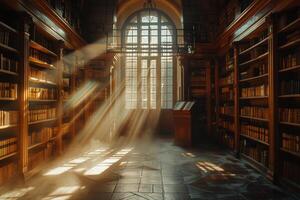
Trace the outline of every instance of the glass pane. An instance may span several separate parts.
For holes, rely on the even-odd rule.
[[[150,65],[150,97],[151,95],[150,105],[151,109],[156,109],[156,80],[157,82],[156,75],[156,60],[151,60]]]

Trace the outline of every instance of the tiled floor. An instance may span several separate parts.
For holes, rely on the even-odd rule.
[[[126,148],[121,151],[117,148],[110,150],[104,149],[96,150],[92,152],[83,153],[77,160],[71,160],[49,170],[27,182],[26,184],[14,189],[7,193],[0,195],[0,199],[42,199],[47,200],[51,199],[60,200],[151,200],[184,200],[188,199],[199,200],[290,200],[294,199],[289,196],[282,190],[274,186],[259,174],[254,171],[244,163],[238,160],[221,148],[210,145],[203,145],[197,150],[188,150],[173,145],[172,140],[158,140],[146,143],[141,143],[131,149]]]

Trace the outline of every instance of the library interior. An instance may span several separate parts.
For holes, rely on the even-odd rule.
[[[0,200],[295,200],[300,199],[300,0],[294,0],[0,0]]]

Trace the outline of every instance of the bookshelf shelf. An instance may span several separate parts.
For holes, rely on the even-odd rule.
[[[240,82],[246,82],[255,81],[259,79],[266,78],[270,75],[268,74],[264,74],[262,75],[253,77],[245,79],[240,80]]]
[[[32,145],[29,147],[28,146],[28,150],[32,150],[36,148],[40,147],[46,144],[48,142],[42,142],[44,143],[39,143]]]
[[[267,52],[261,55],[256,58],[250,60],[242,63],[238,65],[241,67],[249,65],[259,61],[265,58],[269,55],[269,52]]]
[[[293,71],[300,70],[300,65],[296,65],[298,66],[295,66],[283,69],[279,70],[280,73],[289,72]]]
[[[3,161],[10,158],[17,156],[17,152],[13,152],[15,153],[11,153],[7,155],[0,157],[0,161]]]
[[[8,132],[13,130],[16,129],[17,129],[18,125],[16,124],[14,125],[12,125],[0,126],[0,133]]]
[[[18,32],[18,31],[7,24],[2,21],[0,21],[0,26],[1,26],[12,32],[17,34]]]
[[[252,50],[255,49],[255,48],[260,46],[264,44],[268,44],[267,43],[269,39],[269,37],[266,37],[266,38],[252,46],[245,50],[239,53],[241,54],[238,55],[242,55],[248,53]]]
[[[29,126],[40,125],[49,123],[53,123],[58,120],[55,118],[51,119],[41,120],[39,121],[29,122]]]
[[[263,165],[263,164],[249,156],[243,153],[242,152],[241,157],[244,159],[249,163],[246,164],[248,164],[253,168],[262,174],[266,175],[268,171],[268,168]]]
[[[255,96],[251,97],[240,97],[240,100],[249,100],[262,99],[267,99],[270,97],[266,96]]]
[[[252,120],[264,122],[269,122],[269,120],[268,119],[258,118],[246,116],[240,116],[241,119]]]
[[[280,28],[279,33],[286,33],[290,31],[292,31],[298,28],[299,28],[300,24],[300,18],[297,18],[297,19],[293,21],[281,29]]]
[[[56,68],[54,65],[46,63],[47,62],[44,62],[32,57],[29,57],[29,61],[32,65],[43,68],[48,69],[55,70]]]
[[[4,50],[18,54],[19,53],[17,49],[14,48],[4,44],[0,43],[0,48]]]
[[[300,124],[287,122],[282,122],[281,120],[280,124],[283,125],[295,127],[299,127],[300,129]]]
[[[294,156],[298,158],[300,158],[300,153],[299,153],[292,151],[282,148],[281,147],[281,151],[289,154]]]
[[[46,86],[53,87],[57,87],[57,84],[53,82],[41,80],[37,80],[30,78],[29,81],[30,85],[39,86]]]
[[[285,50],[291,48],[292,48],[299,45],[300,43],[300,38],[299,38],[295,40],[287,43],[283,45],[279,46],[280,51],[281,50]]]
[[[283,185],[284,186],[288,186],[290,188],[296,188],[296,190],[300,190],[300,188],[299,184],[295,183],[295,182],[290,180],[286,178],[281,178],[280,181]]]
[[[300,94],[293,94],[289,95],[281,95],[277,97],[281,98],[300,98]]]
[[[13,101],[16,101],[18,99],[14,98],[8,98],[0,97],[0,102],[6,102],[11,101],[9,102]]]
[[[9,71],[7,70],[0,69],[0,74],[6,75],[17,76],[18,76],[18,73]]]
[[[269,144],[263,141],[258,139],[244,134],[240,134],[242,137],[255,141],[267,146],[269,146]]]
[[[52,56],[57,57],[57,54],[56,54],[50,50],[38,43],[32,40],[30,42],[30,47],[40,51],[44,53]]]
[[[32,103],[54,103],[58,101],[56,100],[45,100],[33,99],[29,99],[29,102]]]

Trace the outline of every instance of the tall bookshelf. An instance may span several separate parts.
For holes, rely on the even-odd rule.
[[[209,89],[208,91],[209,95],[208,99],[209,103],[209,122],[208,122],[210,125],[208,133],[215,138],[216,138],[215,132],[216,134],[217,130],[217,105],[216,107],[217,102],[217,98],[216,83],[217,79],[216,74],[216,70],[218,69],[218,65],[216,64],[214,60],[211,61],[211,66],[208,71],[209,71],[209,80],[208,85]]]
[[[55,142],[59,140],[60,113],[60,97],[59,93],[60,89],[60,61],[59,63],[60,56],[59,43],[44,32],[41,28],[34,24],[32,24],[30,32],[29,52],[28,79],[29,84],[28,87],[28,101],[29,105],[28,114],[28,158],[29,156],[28,170],[32,170],[45,160],[47,160],[53,156],[55,152]]]
[[[283,185],[287,185],[300,192],[300,102],[300,34],[300,6],[291,10],[285,11],[274,16],[274,26],[277,31],[277,59],[278,67],[277,71],[278,83],[276,96],[278,104],[278,111],[279,115],[277,120],[279,125],[278,130],[279,141],[278,146],[280,163],[279,164],[279,172],[280,180]]]
[[[18,141],[19,104],[20,100],[19,95],[20,84],[19,80],[20,68],[20,56],[18,36],[19,32],[17,24],[9,20],[14,16],[6,10],[0,9],[0,81],[0,149],[0,184],[2,184],[11,178],[17,175]]]
[[[273,166],[272,160],[273,158],[273,150],[272,139],[274,133],[271,128],[274,124],[271,120],[270,116],[272,115],[272,94],[271,90],[273,87],[272,79],[270,77],[273,65],[270,62],[272,54],[270,51],[270,31],[268,22],[264,24],[244,38],[238,43],[238,67],[237,74],[239,89],[238,101],[239,109],[237,114],[239,119],[239,125],[238,129],[239,135],[239,149],[241,156],[259,170],[269,174],[272,177],[271,171]]]
[[[222,144],[228,147],[234,151],[235,145],[235,113],[234,84],[234,69],[235,71],[234,62],[234,49],[230,48],[223,57],[222,56],[219,62],[219,67],[217,70],[216,75],[218,80],[217,87],[218,98],[219,98],[217,107],[218,119],[217,123],[218,123],[217,127],[218,139]]]
[[[59,25],[64,25],[64,21],[51,13],[49,13],[49,20],[43,22],[29,11],[22,13],[18,12],[19,8],[24,5],[19,2],[15,4],[10,4],[5,1],[0,3],[0,100],[0,185],[10,180],[14,177],[20,177],[25,178],[38,171],[43,162],[50,159],[55,155],[62,153],[62,137],[65,125],[72,118],[75,111],[74,109],[69,110],[72,115],[64,116],[64,109],[63,105],[66,95],[75,92],[76,80],[77,73],[72,73],[75,66],[74,62],[68,65],[69,70],[64,70],[64,66],[63,51],[64,48],[72,49],[84,44],[83,40],[75,31],[65,26],[61,26],[61,31],[65,31],[65,39],[54,30],[50,30],[47,26]],[[39,8],[37,4],[44,6],[44,1],[30,2],[30,4],[35,10]],[[73,126],[67,133],[75,134],[75,127]],[[49,6],[44,8],[49,12]]]

